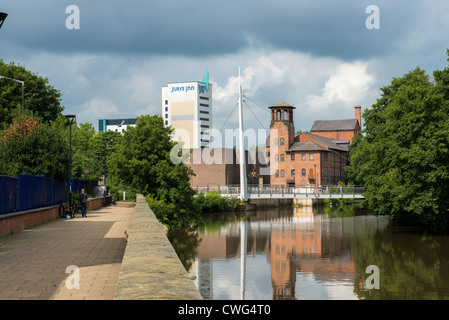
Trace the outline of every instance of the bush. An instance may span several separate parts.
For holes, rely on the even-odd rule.
[[[183,208],[179,203],[168,202],[161,200],[156,199],[153,195],[147,195],[145,198],[149,206],[155,215],[159,222],[165,225],[169,228],[175,228],[184,226],[195,222],[198,217],[198,213],[188,209]]]
[[[239,203],[238,199],[230,198],[223,197],[218,194],[219,193],[214,191],[207,193],[205,196],[204,193],[200,193],[195,197],[194,202],[194,206],[199,209],[199,211],[203,213],[210,212],[220,212],[233,211],[237,208]]]
[[[109,186],[109,193],[113,196],[116,201],[123,201],[123,192],[126,192],[126,200],[124,201],[135,201],[136,199],[136,191],[129,187],[125,187],[121,185],[113,185]]]

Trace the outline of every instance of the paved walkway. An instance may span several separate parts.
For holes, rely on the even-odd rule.
[[[10,299],[17,300],[21,299],[50,300],[56,299],[73,300],[96,299],[109,300],[113,298],[116,288],[122,260],[126,246],[125,230],[132,219],[135,209],[118,205],[88,212],[87,217],[83,218],[79,213],[75,219],[60,219],[0,239],[0,300]]]

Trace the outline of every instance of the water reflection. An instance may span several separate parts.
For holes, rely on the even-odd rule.
[[[243,216],[232,215],[208,220],[196,230],[190,230],[191,241],[177,240],[183,244],[192,243],[190,254],[185,254],[189,261],[184,263],[188,270],[196,275],[196,284],[204,299],[443,299],[449,297],[447,253],[448,237],[428,237],[418,234],[399,232],[391,227],[388,217],[377,217],[370,215],[354,215],[353,208],[338,211],[320,208],[304,207],[300,208],[282,208],[259,210]],[[367,290],[365,283],[369,275],[365,271],[368,265],[378,265],[380,272],[380,289]],[[171,239],[176,242],[177,234],[171,234]]]

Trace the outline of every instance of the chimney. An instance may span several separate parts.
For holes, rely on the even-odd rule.
[[[359,123],[360,127],[360,130],[362,126],[361,123],[361,106],[359,105],[357,105],[353,108],[355,108],[355,119],[357,119]]]

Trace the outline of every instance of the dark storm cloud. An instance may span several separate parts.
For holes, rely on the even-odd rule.
[[[1,35],[6,42],[29,49],[57,53],[94,53],[204,56],[238,52],[249,45],[269,46],[279,49],[297,50],[319,56],[332,56],[344,59],[368,58],[385,52],[405,33],[419,11],[416,6],[411,6],[404,0],[391,3],[384,1],[375,1],[380,9],[381,30],[371,31],[366,29],[365,21],[369,15],[364,11],[370,3],[366,1],[345,0],[335,1],[294,1],[290,0],[240,1],[183,0],[153,1],[134,0],[130,1],[37,1],[25,0],[10,2],[0,9],[9,13],[8,20]],[[68,30],[65,26],[66,15],[65,8],[72,4],[80,8],[80,30]]]

